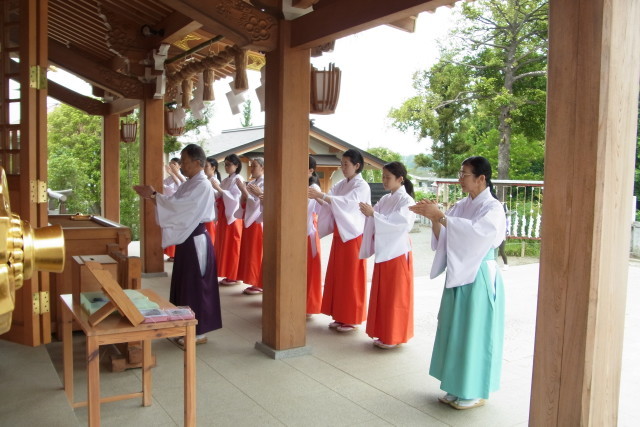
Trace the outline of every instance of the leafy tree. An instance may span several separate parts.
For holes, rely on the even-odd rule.
[[[377,147],[367,150],[367,152],[387,162],[398,161],[402,161],[402,156],[398,153],[388,149],[384,147]],[[374,182],[378,183],[382,182],[382,171],[370,169],[371,170],[363,170],[361,174],[363,178],[366,182],[374,183]]]
[[[90,116],[72,107],[62,104],[48,114],[48,167],[49,187],[55,190],[72,189],[73,193],[67,201],[68,212],[79,212],[87,214],[101,214],[101,183],[100,179],[102,118],[98,116]]]
[[[252,126],[251,116],[252,112],[251,105],[251,100],[247,100],[243,103],[243,107],[241,125],[243,128]]]
[[[543,147],[545,111],[548,8],[547,0],[482,0],[471,4],[466,2],[462,7],[457,26],[451,33],[446,47],[441,48],[441,58],[431,69],[414,75],[414,86],[418,93],[397,109],[392,109],[389,115],[394,119],[394,126],[402,130],[412,129],[420,138],[429,137],[433,140],[432,153],[419,157],[420,166],[431,166],[439,176],[452,176],[466,156],[482,152],[495,153],[489,158],[497,160],[498,179],[519,178],[521,174],[532,175],[529,171],[515,170],[511,166],[511,157],[521,157],[521,153],[512,153],[512,145],[520,147],[535,142],[536,147]],[[542,151],[536,150],[536,168],[540,169]]]

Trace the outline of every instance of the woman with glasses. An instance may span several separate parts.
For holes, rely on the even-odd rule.
[[[413,266],[411,244],[409,233],[415,223],[415,214],[408,209],[415,204],[412,184],[407,175],[407,170],[403,164],[396,161],[384,165],[382,173],[382,182],[385,190],[391,192],[382,197],[374,207],[365,203],[360,203],[360,210],[366,216],[366,220],[360,257],[367,258],[375,253],[375,263],[370,293],[366,332],[374,341],[374,345],[383,349],[395,348],[412,338],[414,329],[413,310]]]
[[[468,409],[484,405],[490,393],[499,389],[504,331],[504,291],[502,278],[495,261],[495,250],[504,239],[506,228],[505,213],[493,190],[491,164],[483,157],[475,156],[463,161],[458,177],[463,192],[468,193],[467,197],[458,202],[445,214],[439,210],[438,205],[432,201],[422,201],[409,209],[430,219],[432,223],[432,247],[436,252],[431,272],[431,278],[435,278],[446,270],[445,288],[442,296],[438,318],[438,324],[429,373],[441,381],[441,389],[447,393],[438,400],[457,409]]]
[[[319,215],[319,230],[322,237],[334,232],[329,260],[325,276],[325,283],[322,304],[322,313],[331,316],[333,320],[328,327],[339,332],[350,332],[356,330],[358,325],[366,320],[366,260],[360,259],[359,255],[365,219],[359,208],[359,202],[371,203],[371,192],[369,186],[360,175],[365,163],[362,154],[354,149],[349,149],[343,155],[341,161],[341,169],[345,178],[332,187],[329,193],[324,193],[313,187],[308,187],[308,197],[322,203]]]
[[[216,191],[217,227],[215,251],[218,264],[218,276],[225,278],[219,282],[223,285],[232,285],[239,284],[237,279],[243,224],[242,216],[241,199],[242,194],[237,184],[242,178],[239,174],[242,168],[241,161],[235,153],[226,157],[224,161],[224,168],[228,175],[219,185],[212,180],[212,185]]]

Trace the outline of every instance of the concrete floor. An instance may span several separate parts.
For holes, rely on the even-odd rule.
[[[432,281],[427,277],[432,255],[428,245],[428,228],[412,234],[416,275],[415,286],[415,338],[396,350],[383,350],[373,347],[363,328],[351,334],[340,334],[326,328],[331,319],[319,314],[308,321],[307,343],[312,349],[311,355],[274,361],[253,348],[261,338],[261,296],[241,295],[242,286],[222,287],[223,329],[208,334],[209,342],[197,347],[197,420],[199,426],[253,426],[257,425],[318,426],[390,425],[467,426],[526,426],[528,420],[539,265],[514,258],[510,269],[504,272],[507,296],[505,349],[501,389],[492,395],[486,406],[468,411],[457,411],[438,402],[439,382],[427,375],[436,324],[436,318],[444,277]],[[58,426],[87,425],[87,408],[70,409],[62,389],[62,347],[60,341],[32,349],[0,340],[0,382],[4,391],[0,400],[0,426]],[[153,347],[158,366],[153,371],[153,404],[145,408],[138,399],[103,404],[101,408],[102,426],[182,426],[182,372],[183,352],[166,340],[156,340]],[[638,425],[634,407],[640,395],[640,370],[634,368],[640,359],[640,314],[636,309],[640,295],[640,262],[630,261],[619,419],[620,426]],[[103,396],[140,390],[140,369],[134,369],[119,373],[111,373],[105,365],[101,371],[101,392]],[[86,397],[82,334],[75,333],[75,376],[76,401]],[[169,278],[143,279],[143,287],[155,289],[160,295],[168,296]],[[323,240],[324,259],[328,256],[330,240]],[[108,353],[110,348],[102,348],[101,353]]]

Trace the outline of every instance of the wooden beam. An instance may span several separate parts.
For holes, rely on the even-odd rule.
[[[164,136],[164,103],[162,99],[152,99],[155,88],[148,85],[146,89],[148,95],[141,104],[140,119],[141,126],[140,133],[140,148],[141,152],[140,173],[140,182],[152,186],[159,191],[162,189],[164,154],[163,150]],[[163,254],[161,244],[161,230],[156,220],[155,205],[149,200],[141,200],[140,218],[141,222],[141,253],[144,273],[164,273]]]
[[[325,6],[321,2],[316,10],[292,21],[292,27],[291,46],[298,48],[310,48],[381,25],[393,23],[411,16],[445,5],[454,4],[457,0],[433,0],[429,1],[421,0],[343,0],[332,2]]]
[[[126,98],[142,99],[143,95],[143,85],[139,80],[114,71],[98,62],[89,58],[85,55],[77,52],[54,40],[49,39],[49,61],[81,77],[85,80],[110,92]]]
[[[614,3],[604,0],[551,1],[550,5],[548,87],[545,166],[545,187],[535,348],[529,424],[533,426],[590,426],[617,425],[617,416],[628,268],[633,183],[640,67],[640,5],[636,0],[621,0]]]
[[[165,30],[165,34],[162,42],[171,44],[181,40],[187,35],[201,28],[202,24],[178,12],[175,12],[157,25],[157,28]]]
[[[103,116],[107,114],[109,109],[108,104],[102,102],[95,99],[77,93],[53,81],[48,80],[48,95],[53,98],[68,105],[92,115],[98,115]]]
[[[108,106],[108,114],[116,114],[121,115],[119,114],[127,113],[132,110],[139,108],[141,101],[142,100],[136,99],[119,98],[107,104]]]
[[[106,115],[103,119],[102,158],[101,166],[102,206],[102,216],[108,219],[118,223],[120,222],[120,116],[115,113],[110,115]]]
[[[219,34],[232,41],[241,48],[259,51],[270,51],[275,48],[277,41],[277,30],[278,22],[274,17],[243,1],[213,0],[208,1],[196,0],[159,0],[163,3],[186,16],[203,24],[204,29],[215,34]]]
[[[411,33],[414,33],[415,31],[417,16],[409,16],[409,17],[387,24],[388,26],[404,31]]]
[[[267,54],[266,82],[265,143],[265,176],[269,177],[269,196],[265,197],[264,208],[265,227],[263,273],[264,284],[262,338],[264,344],[275,350],[285,350],[304,346],[306,329],[305,309],[306,305],[306,284],[306,216],[308,177],[307,179],[310,96],[310,50],[293,50],[289,48],[289,21],[280,21],[280,48]]]

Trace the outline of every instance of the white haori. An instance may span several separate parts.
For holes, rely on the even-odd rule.
[[[313,237],[317,231],[318,231],[314,222],[314,214],[316,214],[320,208],[320,204],[317,200],[313,199],[308,199],[307,214],[307,236],[311,237],[310,241],[311,243],[312,256],[315,257],[317,254],[316,239]],[[321,188],[315,183],[308,187],[318,190],[316,191],[321,191]]]
[[[213,195],[213,189],[202,171],[178,187],[177,191],[171,196],[156,194],[156,215],[158,223],[162,230],[162,247],[165,248],[169,246],[183,243],[194,230],[196,225],[203,222],[213,221],[213,211],[215,203]]]
[[[498,247],[505,238],[506,228],[506,217],[501,203],[493,197],[488,187],[474,199],[468,196],[456,203],[447,213],[447,226],[441,228],[438,240],[433,234],[431,245],[436,252],[431,271],[430,278],[434,278],[447,270],[445,286],[451,288],[468,284],[474,281],[482,261],[490,249]],[[490,268],[494,273],[496,268]]]
[[[244,211],[244,228],[249,228],[253,223],[257,222],[262,224],[263,220],[263,206],[261,201],[259,197],[257,197],[250,193],[248,193]],[[264,191],[264,177],[262,176],[247,183],[248,184],[253,184],[257,186]],[[242,209],[238,212],[242,215]],[[238,217],[242,219],[242,216]]]
[[[213,176],[209,178],[209,180],[211,183],[215,183],[219,185],[220,185],[220,181],[213,175]],[[217,210],[215,204],[214,202],[213,219],[214,221],[217,220]],[[217,197],[218,191],[212,186],[214,198],[214,201],[215,203],[215,198]]]
[[[350,180],[344,179],[335,184],[328,194],[331,198],[331,202],[323,205],[319,212],[318,229],[321,237],[325,237],[333,232],[333,225],[335,220],[342,241],[346,242],[355,238],[363,233],[366,216],[360,212],[359,205],[360,202],[371,204],[371,192],[369,186],[358,173]]]
[[[234,173],[223,179],[220,185],[223,191],[215,197],[222,197],[225,209],[225,216],[228,224],[232,224],[237,219],[242,218],[243,212],[241,205],[241,196],[242,194],[240,190],[237,186],[236,181],[242,179],[238,174]]]
[[[366,259],[375,253],[375,263],[385,262],[412,251],[409,233],[415,223],[415,213],[410,211],[408,207],[415,204],[414,198],[407,194],[405,187],[401,187],[393,193],[384,195],[374,207],[374,215],[366,218],[360,255],[360,259]]]
[[[181,182],[177,183],[171,175],[163,180],[163,193],[165,196],[169,196],[173,195],[181,184]]]

